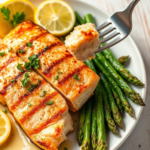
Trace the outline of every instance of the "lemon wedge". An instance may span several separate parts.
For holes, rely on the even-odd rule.
[[[1,9],[3,6],[9,9],[10,11],[10,19],[12,19],[14,14],[16,14],[17,12],[21,13],[24,12],[25,16],[25,20],[29,20],[33,21],[34,19],[34,14],[35,8],[33,4],[27,0],[9,0],[7,1],[1,5],[0,6]],[[4,17],[2,13],[1,12],[0,10],[0,37],[2,38],[9,33],[9,32],[12,28],[12,25],[11,27],[10,23],[3,19]]]
[[[11,126],[10,121],[6,114],[2,111],[0,109],[0,146],[7,140],[10,134],[11,130]]]
[[[36,10],[34,18],[36,23],[41,26],[45,29],[49,31],[51,33],[56,36],[62,36],[69,32],[73,27],[75,23],[75,15],[73,10],[71,6],[67,3],[61,0],[47,0],[49,1],[44,1],[44,2],[40,4]]]

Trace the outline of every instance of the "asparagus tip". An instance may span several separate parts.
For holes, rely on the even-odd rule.
[[[123,122],[121,122],[121,125],[120,123],[119,128],[123,130],[124,132],[125,130],[125,128]]]

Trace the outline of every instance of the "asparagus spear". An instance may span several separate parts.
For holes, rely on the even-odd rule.
[[[108,80],[111,85],[116,91],[119,97],[126,112],[129,113],[130,116],[133,117],[134,117],[133,109],[132,108],[128,101],[124,95],[122,91],[114,80],[102,65],[97,59],[94,59],[94,62],[99,70],[106,76]]]
[[[98,130],[97,137],[97,150],[107,150],[107,144],[106,140],[105,127],[104,115],[103,104],[102,92],[101,90],[102,86],[100,82],[99,83],[97,87],[99,90],[96,91],[95,96],[95,97],[97,101],[97,132]]]
[[[77,140],[80,146],[82,144],[83,138],[83,130],[85,119],[85,115],[86,105],[85,105],[81,108],[80,112],[79,123],[77,135]]]
[[[113,115],[115,121],[122,130],[124,127],[123,123],[122,118],[119,111],[117,105],[116,107],[115,101],[113,97],[111,89],[107,80],[101,72],[100,75],[100,76],[103,83],[108,96],[109,103],[112,111]]]
[[[129,82],[137,86],[142,86],[144,85],[138,78],[133,75],[126,69],[125,69],[123,65],[118,61],[110,50],[111,49],[108,49],[102,52],[102,53],[105,57],[118,72],[119,74]]]
[[[120,134],[118,133],[116,125],[114,121],[111,116],[111,110],[108,102],[108,98],[106,93],[104,89],[102,87],[102,92],[104,103],[105,117],[108,127],[113,134],[118,135]]]
[[[94,23],[93,18],[91,14],[86,14],[84,17],[85,22],[88,23]]]
[[[82,18],[78,13],[79,12],[75,11],[75,15],[77,20],[80,24],[85,24],[85,22]]]
[[[109,73],[114,79],[117,83],[122,89],[131,100],[137,104],[142,106],[146,106],[145,105],[143,101],[139,94],[140,93],[137,93],[132,89],[131,88],[124,80],[116,71],[105,58],[101,53],[97,53],[96,55],[96,59],[106,68]]]
[[[118,59],[118,60],[122,65],[126,63],[128,60],[129,59],[129,55],[127,56],[123,56]]]
[[[83,150],[89,150],[90,148],[90,142],[91,128],[91,123],[92,109],[92,98],[90,98],[87,103],[86,111],[85,120],[83,131],[84,137],[83,135],[83,140],[81,148]]]
[[[99,150],[107,149],[106,137],[105,132],[104,116],[104,113],[102,101],[102,96],[101,87],[102,89],[100,82],[99,82],[94,92],[94,96],[96,101],[96,105],[97,117],[97,145],[96,145],[98,150],[101,149]],[[96,69],[92,60],[86,60],[85,64],[96,73],[97,73]]]
[[[92,125],[91,129],[92,127],[91,132],[91,139],[93,150],[95,150],[97,146],[97,112],[96,108],[97,104],[94,98],[94,101],[92,113],[92,123],[91,127]]]
[[[121,114],[122,116],[123,112],[123,107],[120,99],[117,93],[114,89],[115,88],[111,87],[113,95],[114,95],[114,98],[118,107]]]

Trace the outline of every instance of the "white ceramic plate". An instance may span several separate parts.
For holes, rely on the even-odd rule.
[[[126,67],[128,69],[135,75],[144,83],[145,83],[145,87],[143,88],[136,87],[131,85],[131,86],[135,91],[139,92],[144,101],[146,101],[145,100],[147,85],[145,68],[142,57],[137,47],[131,38],[132,37],[128,37],[127,39],[120,43],[116,46],[112,48],[111,49],[117,58],[124,55],[129,55],[131,59],[130,60]],[[129,100],[130,103],[135,111],[136,119],[131,118],[126,112],[124,116],[125,131],[119,130],[121,137],[118,137],[114,135],[110,132],[107,133],[107,139],[108,149],[110,150],[114,150],[118,149],[121,145],[127,138],[130,134],[134,128],[140,117],[143,107],[139,106],[135,104]],[[96,24],[99,25],[105,21],[109,16],[108,13],[107,13],[91,3],[88,3],[84,1],[78,0],[66,0],[73,8],[74,10],[78,11],[81,16],[83,16],[88,13],[91,13],[94,17]],[[80,150],[79,146],[78,146],[76,138],[76,134],[77,122],[74,123],[75,129],[74,133],[69,133],[68,138],[72,143],[72,149],[70,150]],[[37,6],[44,0],[29,0],[36,6]]]

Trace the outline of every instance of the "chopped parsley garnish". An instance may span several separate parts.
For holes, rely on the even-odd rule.
[[[46,102],[46,105],[50,105],[54,103],[54,101],[53,101]]]
[[[13,18],[11,21],[10,16],[10,10],[7,8],[3,6],[1,9],[1,13],[3,14],[4,18],[3,19],[7,21],[11,24],[12,28],[13,28],[18,24],[24,21],[25,20],[25,16],[24,12],[18,13],[20,12],[16,12],[13,16]]]
[[[27,42],[26,45],[26,46],[31,47],[33,47],[32,43]]]
[[[76,72],[74,76],[73,77],[73,78],[79,81],[80,79],[80,78]]]
[[[32,68],[36,69],[40,68],[39,59],[34,53],[33,55],[27,58],[30,60],[30,64]]]
[[[41,97],[43,97],[45,95],[47,91],[43,91],[40,96]]]
[[[58,74],[53,78],[56,80],[58,80],[58,76],[59,78]]]
[[[48,46],[45,46],[43,50],[44,51],[48,49]]]
[[[41,81],[42,80],[38,79],[38,83],[41,83]]]
[[[64,150],[68,150],[65,146],[64,149]]]
[[[33,104],[30,103],[28,103],[28,107],[29,107]]]
[[[19,50],[16,52],[22,53],[26,53],[26,51],[24,50]]]
[[[13,79],[15,80],[11,80],[11,83],[13,83],[17,80]]]
[[[18,64],[17,67],[21,72],[22,74],[24,71],[21,66],[23,64]]]
[[[0,52],[0,55],[3,56],[5,55],[5,52]]]
[[[30,93],[33,89],[34,91],[34,87],[35,88],[40,84],[31,84],[28,90]]]
[[[2,111],[5,112],[3,113],[7,114],[8,110],[6,109]]]
[[[25,73],[24,79],[21,81],[24,88],[25,87],[26,87],[29,80],[28,76],[29,78],[29,74],[27,73]]]
[[[58,70],[58,72],[57,70],[58,74],[60,74],[64,73]]]
[[[10,52],[14,49],[12,48],[11,48],[7,51]]]
[[[29,62],[25,62],[24,66],[26,70],[31,71],[32,70],[31,65],[31,63]]]

